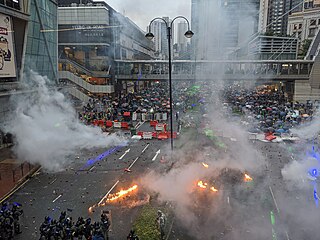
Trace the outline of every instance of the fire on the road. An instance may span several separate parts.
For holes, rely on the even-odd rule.
[[[127,189],[122,189],[118,192],[113,194],[109,194],[107,198],[102,200],[101,201],[101,202],[92,206],[88,208],[89,213],[92,213],[96,207],[101,207],[106,205],[107,203],[114,202],[118,199],[122,198],[126,196],[130,193],[138,189],[138,185],[133,185],[133,186]]]
[[[200,180],[200,182],[199,180],[197,184],[200,188],[205,189],[207,188],[207,183],[202,183],[204,182]]]
[[[205,163],[202,162],[202,164],[205,168],[209,168],[209,165]]]
[[[204,182],[201,180],[197,182],[197,186],[202,189],[206,189],[208,185],[208,183]],[[213,192],[217,192],[218,190],[213,186],[209,188],[211,189],[210,190]]]
[[[210,190],[214,192],[218,192],[218,190],[216,188],[212,186],[210,189]]]
[[[125,190],[121,189],[119,192],[112,194],[111,194],[107,197],[106,202],[111,202],[116,200],[120,198],[125,196],[131,192],[137,189],[139,187],[136,185],[133,186]]]
[[[252,177],[251,177],[247,174],[245,174],[245,179],[244,180],[245,182],[249,182],[253,180]]]

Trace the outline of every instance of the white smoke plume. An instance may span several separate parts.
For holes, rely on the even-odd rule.
[[[39,164],[44,168],[51,171],[61,170],[67,163],[69,155],[75,154],[83,148],[106,147],[118,144],[122,140],[117,137],[112,135],[108,136],[102,133],[101,129],[82,124],[78,119],[75,111],[71,104],[61,92],[47,87],[48,79],[32,71],[27,80],[34,85],[30,90],[35,90],[30,94],[26,94],[22,96],[12,97],[16,109],[9,124],[5,128],[5,130],[12,133],[15,137],[16,144],[14,150],[18,157],[20,159]]]
[[[309,140],[313,139],[318,138],[318,137],[320,130],[320,113],[319,108],[318,108],[313,116],[312,121],[302,125],[302,126],[297,129],[293,129],[291,132],[298,135],[300,139]]]

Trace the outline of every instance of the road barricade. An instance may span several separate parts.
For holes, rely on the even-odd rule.
[[[161,132],[159,133],[158,134],[158,139],[161,140],[168,139],[168,135],[167,132]]]
[[[158,123],[158,121],[150,121],[150,127],[156,127],[156,126]]]
[[[166,130],[166,124],[157,123],[155,127],[156,132],[157,131],[160,131],[165,132]]]
[[[121,122],[114,122],[113,124],[114,128],[121,128]]]
[[[143,139],[152,139],[153,135],[152,136],[152,132],[143,132]]]
[[[142,137],[143,136],[143,132],[142,131],[138,131],[140,132],[137,132],[137,136],[138,135]]]
[[[98,126],[99,124],[98,120],[94,120],[93,123],[94,126]]]
[[[127,122],[121,122],[121,128],[128,129],[129,129],[129,123]]]
[[[98,120],[98,125],[101,127],[103,127],[105,124],[104,120]]]
[[[113,122],[108,120],[107,122],[106,120],[106,127],[112,127],[113,126]]]
[[[132,121],[137,121],[137,114],[138,113],[134,112],[132,114]]]

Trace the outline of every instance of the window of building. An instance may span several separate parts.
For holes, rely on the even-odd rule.
[[[127,57],[127,53],[125,49],[122,49],[121,52],[122,59],[126,59]]]
[[[315,31],[316,29],[315,28],[311,28],[310,30],[309,28],[309,37],[314,37],[315,35]]]
[[[314,19],[310,21],[310,25],[312,26],[316,25],[316,20]]]

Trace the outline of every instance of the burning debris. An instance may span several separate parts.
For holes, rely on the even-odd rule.
[[[205,168],[209,168],[209,165],[205,163],[202,162],[202,164]]]
[[[253,178],[249,176],[249,175],[245,173],[245,176],[244,181],[246,182],[250,182],[254,179]]]
[[[204,182],[200,180],[200,181],[197,182],[197,186],[200,188],[205,189],[207,189],[208,183]],[[214,192],[215,192],[219,191],[214,187],[212,187],[214,186],[210,187],[210,190]]]
[[[204,189],[208,188],[207,187],[207,183],[203,183],[202,181],[198,181],[197,185],[201,188]]]
[[[137,194],[131,195],[131,194],[136,192],[138,189],[138,185],[133,185],[133,186],[127,189],[122,189],[116,193],[110,194],[104,199],[102,199],[99,203],[92,206],[88,208],[89,213],[92,213],[96,207],[102,207],[107,205],[108,204],[120,202],[120,201],[125,199],[126,201],[131,202],[127,205],[130,205],[132,207],[136,206],[141,205],[141,202],[148,202],[150,197],[149,195],[147,196],[143,196],[143,198],[141,199],[137,199],[133,196]],[[138,203],[134,202],[136,201],[140,202]]]
[[[135,191],[138,187],[139,186],[135,185],[126,190],[121,189],[119,192],[112,194],[111,194],[107,197],[106,202],[111,202],[123,197],[124,197],[130,193],[130,192]]]

